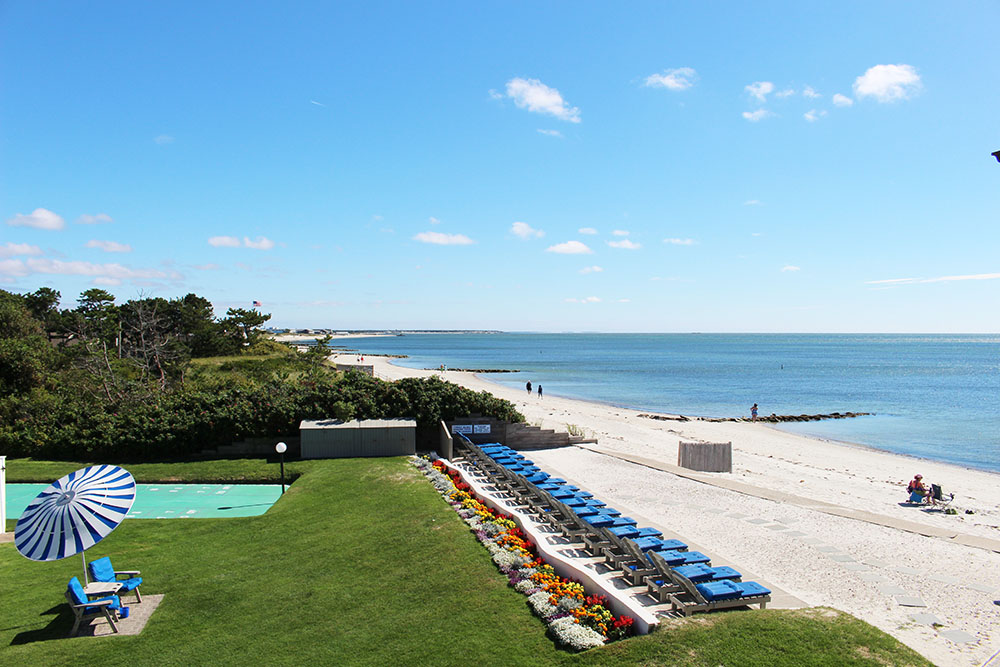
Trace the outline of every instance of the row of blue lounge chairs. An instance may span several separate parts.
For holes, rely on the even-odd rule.
[[[740,572],[726,566],[712,567],[708,555],[691,550],[680,540],[664,538],[661,531],[648,527],[639,527],[636,521],[565,480],[552,477],[515,450],[501,444],[477,445],[459,442],[459,451],[498,488],[509,494],[512,502],[528,509],[568,538],[583,542],[588,552],[595,556],[603,557],[610,567],[620,570],[623,577],[633,586],[645,586],[650,596],[688,615],[698,611],[753,605],[764,608],[770,600],[770,590],[754,581],[743,582]]]

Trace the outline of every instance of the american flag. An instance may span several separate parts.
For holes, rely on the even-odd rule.
[[[255,299],[252,303],[253,307],[261,307],[262,305],[260,301],[256,300]]]

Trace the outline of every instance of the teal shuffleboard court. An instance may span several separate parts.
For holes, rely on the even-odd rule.
[[[281,496],[281,486],[270,484],[137,484],[136,498],[127,518],[167,519],[172,518],[215,518],[256,516],[265,513]],[[32,500],[49,485],[45,484],[7,484],[7,519],[17,519]]]

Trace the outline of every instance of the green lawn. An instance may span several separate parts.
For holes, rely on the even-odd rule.
[[[292,464],[301,476],[268,514],[247,519],[129,520],[92,550],[92,556],[110,555],[119,568],[143,570],[143,593],[167,596],[141,635],[133,637],[63,639],[72,622],[63,598],[66,581],[81,570],[79,557],[51,563],[32,563],[16,553],[13,544],[0,544],[0,663],[17,665],[96,664],[118,661],[136,664],[242,664],[250,660],[264,664],[481,665],[531,664],[758,665],[929,664],[890,637],[853,618],[832,610],[728,612],[679,622],[657,632],[575,656],[558,649],[546,635],[544,625],[530,613],[523,596],[510,589],[472,534],[422,476],[405,459],[353,459]],[[252,475],[254,467],[277,474],[276,465],[244,460],[127,466],[140,481],[184,479],[189,473],[201,481],[232,481],[234,475]],[[79,465],[9,461],[10,481],[27,481],[48,472],[47,482]],[[208,478],[214,468],[224,477]]]

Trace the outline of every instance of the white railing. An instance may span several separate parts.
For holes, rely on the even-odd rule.
[[[6,508],[6,456],[0,456],[0,534],[6,533],[7,506]]]

